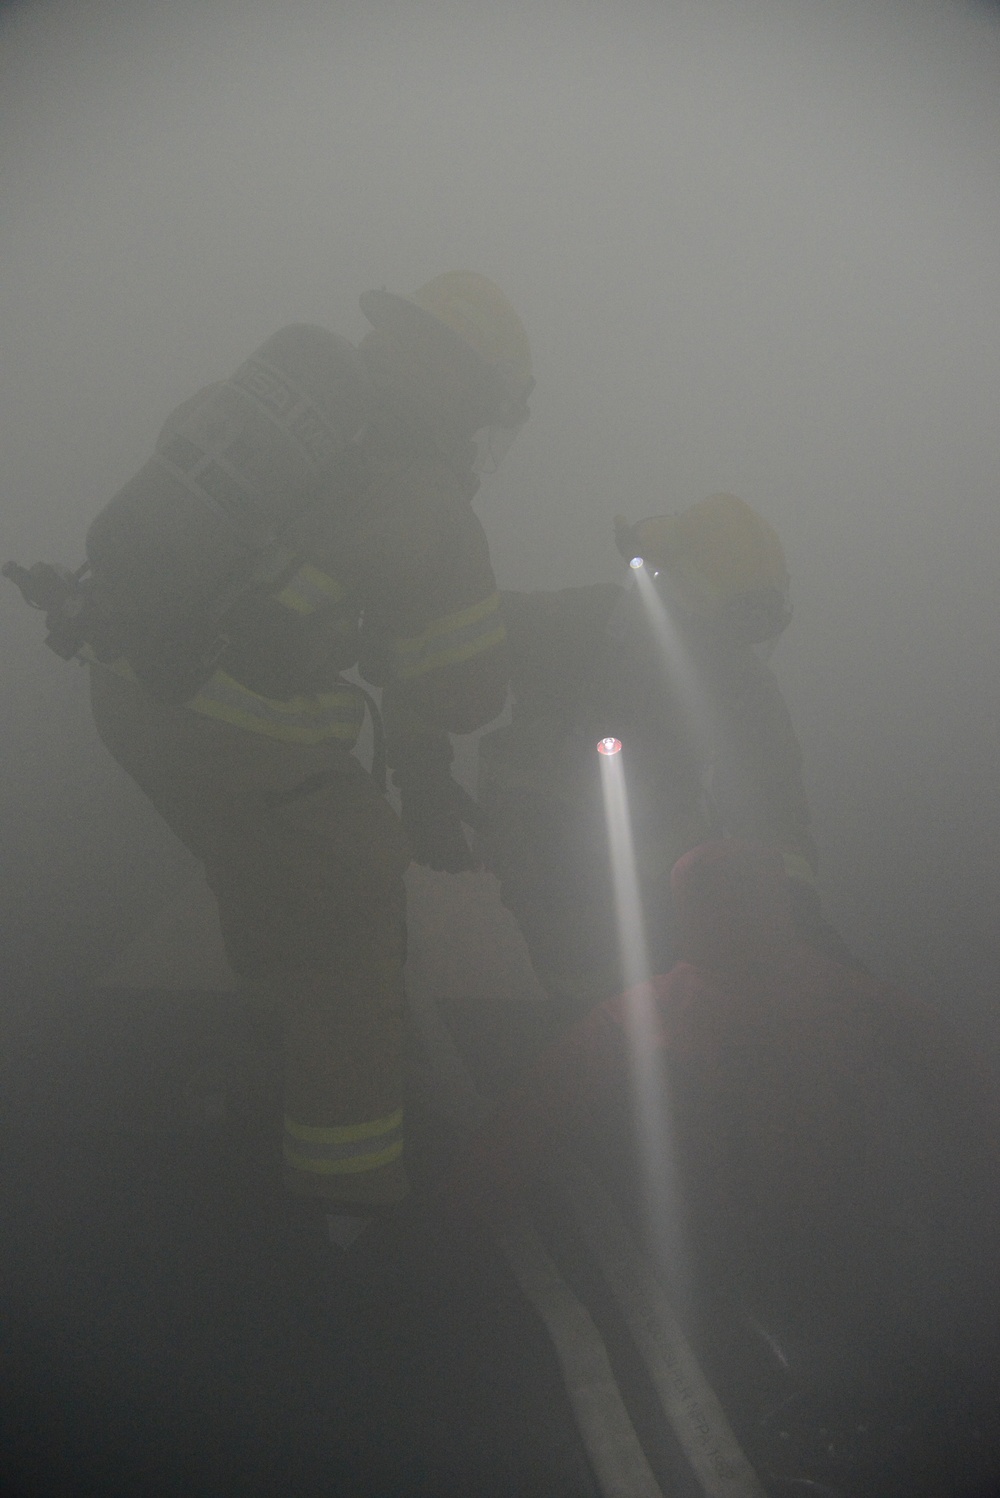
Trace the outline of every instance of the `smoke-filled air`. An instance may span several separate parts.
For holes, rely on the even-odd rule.
[[[40,609],[25,608],[16,567],[0,582],[2,1000],[12,1202],[9,1491],[406,1495],[907,1494],[978,1493],[993,1440],[977,1379],[1000,1321],[986,1271],[1000,1153],[1000,7],[979,0],[197,0],[11,0],[0,8],[0,562],[61,566]],[[829,1319],[847,1280],[868,1287]]]

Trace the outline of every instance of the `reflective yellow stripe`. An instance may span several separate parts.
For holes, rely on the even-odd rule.
[[[285,1133],[295,1139],[311,1143],[338,1145],[377,1137],[397,1129],[402,1125],[403,1111],[401,1106],[388,1116],[355,1124],[334,1126],[313,1126],[300,1124],[286,1116],[284,1120]]]
[[[91,665],[109,670],[127,680],[136,681],[137,679],[133,669],[126,658],[122,657],[113,662],[99,661],[88,644],[84,642],[78,654],[80,659]]]
[[[301,745],[316,745],[330,738],[353,746],[364,721],[364,700],[359,693],[347,687],[340,692],[318,692],[312,697],[289,697],[286,702],[273,697],[263,697],[222,671],[216,671],[194,698],[182,706],[207,718],[274,739]],[[138,679],[126,659],[112,662],[96,661],[84,645],[80,656],[103,671],[112,671],[129,683]]]
[[[389,1164],[401,1156],[403,1148],[402,1126],[404,1109],[400,1108],[388,1116],[355,1124],[326,1127],[305,1125],[285,1116],[283,1154],[287,1164],[298,1170],[315,1174],[353,1174],[376,1169]]]
[[[466,660],[495,647],[504,640],[506,631],[499,613],[499,593],[493,595],[466,609],[441,617],[426,627],[419,636],[394,641],[392,647],[395,655],[397,680],[409,680],[445,666]]]
[[[341,600],[345,595],[345,589],[337,580],[310,564],[304,564],[293,576],[283,589],[274,595],[276,601],[296,612],[307,615],[323,605]]]
[[[475,640],[460,644],[431,656],[422,662],[419,669],[398,673],[400,679],[407,679],[430,672],[446,665],[458,663],[493,648],[503,642],[507,633],[502,623],[489,634],[484,635]]]
[[[422,650],[427,641],[474,623],[498,611],[500,602],[499,593],[494,594],[465,609],[440,617],[427,626],[419,636],[396,642],[396,649],[402,655]]]
[[[313,744],[332,739],[351,745],[357,740],[364,718],[364,701],[359,692],[349,688],[334,692],[320,692],[310,696],[299,695],[287,700],[266,698],[254,692],[221,670],[217,670],[208,682],[183,706],[202,715],[244,729],[288,742]],[[137,681],[134,670],[125,658],[112,663],[97,662],[87,645],[79,652],[89,663],[111,671],[127,680]]]
[[[257,733],[290,742],[313,744],[332,738],[353,744],[359,735],[364,713],[364,701],[359,693],[349,688],[340,691],[319,692],[311,696],[299,695],[287,700],[272,699],[258,695],[219,669],[186,706],[199,714]]]
[[[328,1160],[303,1157],[290,1148],[286,1140],[283,1156],[286,1163],[295,1169],[315,1174],[329,1175],[334,1174],[354,1174],[376,1169],[389,1164],[401,1157],[403,1149],[403,1142],[400,1138],[385,1150],[338,1160]]]

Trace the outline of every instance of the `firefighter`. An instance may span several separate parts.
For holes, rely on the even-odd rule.
[[[343,388],[359,409],[344,415],[345,429],[358,432],[339,471],[336,504],[311,508],[292,530],[291,563],[271,585],[242,593],[227,613],[218,662],[195,692],[163,692],[139,649],[91,668],[93,714],[102,741],[204,867],[254,1035],[284,1048],[284,1183],[297,1196],[316,1198],[347,1234],[409,1191],[403,1155],[403,1048],[404,870],[411,859],[451,871],[470,866],[459,788],[450,776],[450,733],[468,733],[497,715],[509,682],[505,630],[483,529],[470,504],[477,490],[476,442],[514,433],[526,418],[532,380],[528,342],[521,322],[500,289],[480,274],[448,271],[406,297],[378,290],[360,298],[372,330],[350,354],[351,376]],[[387,760],[402,801],[400,817],[352,751],[364,721],[365,695],[343,672],[354,666],[381,691]],[[240,388],[286,421],[301,385],[274,383],[274,360],[263,359]],[[168,422],[157,448],[176,468],[184,459],[190,409],[184,406]],[[96,598],[115,552],[97,526],[88,538]],[[316,353],[304,374],[321,383],[325,344],[300,340]],[[335,419],[341,397],[331,385],[325,397]],[[295,440],[306,442],[305,418],[296,418]]]
[[[945,1228],[963,1252],[978,1244],[980,1263],[964,1260],[967,1275],[988,1275],[999,1209],[1000,1126],[992,1086],[957,1031],[930,1004],[830,957],[796,937],[790,881],[775,849],[727,838],[687,851],[672,872],[679,958],[671,970],[601,1004],[554,1043],[505,1097],[450,1183],[456,1197],[494,1223],[523,1208],[526,1189],[566,1147],[586,1158],[640,1222],[648,1222],[650,1174],[641,1167],[652,1119],[659,1118],[668,1139],[653,1151],[675,1196],[669,1213],[687,1232],[682,1255],[701,1290],[802,1325],[818,1318],[851,1316],[856,1326],[879,1305],[906,1318],[923,1295],[932,1305],[942,1288],[928,1281],[928,1223],[947,1201]],[[980,1315],[998,1317],[996,1292],[980,1284]],[[636,1086],[657,1091],[656,1102],[634,1096]],[[936,1333],[946,1340],[949,1318],[941,1312]]]
[[[728,1399],[769,1458],[787,1459],[769,1413],[781,1408],[782,1440],[801,1441],[801,1459],[823,1452],[807,1425],[833,1426],[855,1407],[855,1421],[826,1440],[844,1441],[836,1461],[899,1461],[898,1431],[905,1420],[918,1477],[924,1436],[959,1460],[982,1460],[978,1406],[994,1425],[1000,1307],[993,1270],[1000,1212],[996,1094],[955,1029],[931,1006],[797,939],[789,880],[775,849],[727,838],[688,851],[672,871],[679,960],[672,969],[601,1004],[548,1049],[482,1126],[448,1183],[447,1201],[505,1236],[528,1216],[586,1287],[597,1282],[598,1265],[581,1263],[581,1217],[595,1193],[579,1194],[580,1165],[594,1175],[644,1243],[682,1319],[714,1360]],[[915,1407],[931,1422],[926,1433],[912,1429]],[[603,1314],[608,1292],[602,1287],[594,1299]]]
[[[821,916],[815,882],[816,858],[796,736],[766,655],[790,619],[788,574],[782,547],[773,529],[740,498],[717,493],[676,515],[615,524],[618,548],[632,565],[632,582],[501,595],[513,665],[511,724],[483,737],[480,746],[480,798],[492,828],[484,844],[484,859],[499,879],[502,898],[518,920],[538,975],[563,1017],[570,1018],[623,987],[596,744],[606,735],[622,740],[640,889],[647,910],[653,972],[670,968],[671,938],[661,912],[668,908],[669,869],[687,848],[721,833],[759,838],[780,850],[793,880],[800,925],[822,944],[843,947]]]

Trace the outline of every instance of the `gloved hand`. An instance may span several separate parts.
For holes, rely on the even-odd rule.
[[[463,822],[471,826],[478,818],[478,807],[465,790],[453,779],[447,762],[438,758],[411,761],[395,770],[392,778],[401,795],[401,817],[414,861],[437,871],[457,872],[479,868],[478,862],[473,856],[463,830]]]

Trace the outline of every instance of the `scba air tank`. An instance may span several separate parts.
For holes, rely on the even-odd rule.
[[[354,345],[323,328],[294,324],[274,334],[227,380],[206,388],[172,414],[160,435],[154,456],[108,503],[89,527],[85,547],[103,612],[145,623],[145,634],[155,622],[206,614],[256,570],[295,519],[334,489],[339,463],[368,420],[372,402],[360,356]]]

